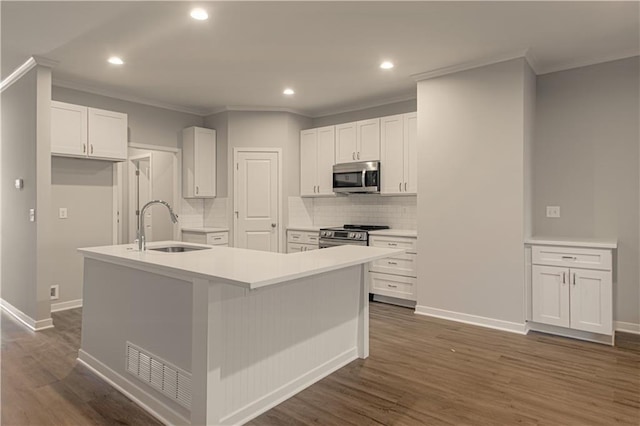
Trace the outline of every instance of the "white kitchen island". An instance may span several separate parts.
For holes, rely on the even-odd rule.
[[[371,247],[343,246],[288,255],[224,247],[209,247],[205,250],[177,253],[154,252],[153,247],[172,244],[198,246],[176,242],[150,243],[147,251],[140,252],[131,245],[110,246],[80,249],[84,257],[84,281],[82,339],[79,360],[166,424],[242,424],[357,358],[368,357],[368,285],[366,277],[367,262],[397,254],[398,250]]]

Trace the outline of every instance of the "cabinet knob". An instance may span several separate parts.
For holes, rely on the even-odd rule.
[[[354,151],[352,154],[352,159],[355,160],[356,158],[356,154]]]

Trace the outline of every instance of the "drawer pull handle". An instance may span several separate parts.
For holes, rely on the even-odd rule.
[[[397,285],[389,284],[388,283],[388,287],[393,288],[397,288]]]
[[[562,259],[569,260],[575,260],[578,259],[574,256],[562,256]]]
[[[575,287],[576,283],[576,273],[573,273],[573,284]]]
[[[388,243],[388,246],[391,246],[396,247],[397,245],[397,243]]]
[[[220,240],[223,238],[221,237],[214,237],[214,239],[215,241]]]
[[[562,272],[562,283],[565,284],[566,282],[566,273],[564,272]]]
[[[397,262],[388,261],[388,264],[391,265],[397,265]]]

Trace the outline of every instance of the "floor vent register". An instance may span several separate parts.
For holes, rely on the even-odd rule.
[[[129,342],[126,342],[126,370],[140,380],[154,388],[187,409],[191,409],[192,385],[192,381],[191,374],[180,369],[152,354]]]

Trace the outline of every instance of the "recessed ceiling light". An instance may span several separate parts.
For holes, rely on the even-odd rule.
[[[113,56],[108,59],[109,64],[110,63],[116,65],[123,65],[124,63],[124,62],[121,58],[116,56]]]
[[[190,15],[193,19],[200,20],[204,20],[208,19],[208,14],[204,9],[200,8],[196,8],[192,10],[191,9]]]
[[[294,90],[290,88],[286,88],[283,92],[284,95],[291,95],[295,94],[295,91]]]
[[[388,61],[385,61],[380,64],[380,68],[385,69],[390,69],[394,67],[394,64],[392,62]]]

